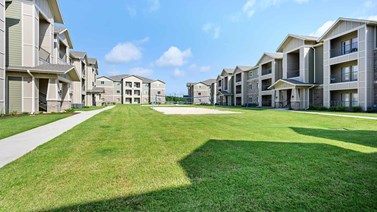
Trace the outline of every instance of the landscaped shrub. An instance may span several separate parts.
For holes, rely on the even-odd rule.
[[[30,115],[30,113],[28,112],[24,112],[21,114],[26,115]]]
[[[70,109],[66,109],[65,112],[70,113],[76,111],[72,108],[68,108]]]
[[[355,112],[361,112],[362,110],[363,109],[359,106],[354,106],[353,108],[352,106],[352,111]]]
[[[310,105],[309,108],[309,110],[314,110],[325,111],[329,109],[323,106]]]
[[[346,111],[347,108],[343,106],[336,106],[335,110],[338,111]]]
[[[329,109],[329,111],[336,111],[336,107],[335,106],[331,106]]]
[[[17,111],[13,111],[9,114],[13,116],[17,115]]]

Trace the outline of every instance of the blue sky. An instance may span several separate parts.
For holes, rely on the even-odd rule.
[[[339,17],[377,19],[377,0],[111,0],[107,1],[99,0],[61,0],[60,4],[66,26],[69,28],[75,50],[88,52],[88,56],[98,58],[100,68],[98,75],[137,74],[156,79],[164,80],[167,84],[167,93],[181,95],[186,93],[186,83],[200,81],[216,77],[223,68],[239,65],[255,65],[263,52],[274,52],[288,33],[306,35],[319,35]]]

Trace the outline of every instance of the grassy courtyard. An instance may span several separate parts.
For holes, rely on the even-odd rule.
[[[4,119],[0,119],[0,139],[2,139],[22,132],[53,122],[63,118],[65,118],[71,115],[72,114],[50,114],[46,115],[36,115],[32,116],[14,117]]]
[[[35,210],[60,211],[95,211],[106,210],[125,211],[138,210],[161,211],[252,211],[259,210],[372,211],[377,209],[377,121],[294,113],[282,111],[230,109],[243,113],[231,115],[215,115],[167,116],[151,110],[147,107],[118,105],[114,109],[103,112],[0,170],[0,211],[31,211]]]

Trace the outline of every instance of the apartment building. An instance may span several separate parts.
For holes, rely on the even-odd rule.
[[[0,8],[4,13],[0,15],[0,31],[8,35],[1,38],[5,45],[6,51],[0,49],[5,54],[5,79],[3,69],[0,68],[0,85],[3,91],[1,97],[3,108],[5,103],[5,108],[1,111],[6,113],[13,112],[26,112],[35,113],[40,111],[53,112],[60,112],[71,107],[71,84],[79,80],[79,75],[74,66],[70,65],[66,56],[72,47],[72,43],[67,29],[59,28],[54,24],[64,24],[57,0],[42,0],[30,1],[14,0],[12,1],[0,1]],[[5,31],[2,27],[4,26],[4,15],[5,17]],[[0,64],[2,68],[4,64]]]
[[[234,81],[233,76],[234,78],[234,73],[235,69],[233,68],[225,68],[217,78],[217,86],[218,84],[217,93],[217,103],[220,105],[225,105],[229,106],[234,105],[234,92],[233,94]]]
[[[245,96],[246,102],[247,100],[246,106],[258,106],[259,104],[259,68],[258,66],[254,66],[249,69],[244,71],[245,75],[245,79],[246,83],[245,88],[246,88],[245,92],[246,98]]]
[[[191,99],[189,100],[194,104],[216,104],[216,79],[209,79],[204,81],[195,83],[187,83],[188,95]]]
[[[270,107],[274,107],[274,101],[275,92],[273,89],[269,89],[272,84],[278,80],[282,78],[282,67],[283,53],[264,53],[261,57],[257,63],[257,65],[259,68],[259,93],[258,91],[259,106]]]
[[[101,95],[102,98],[101,101],[106,103],[125,104],[147,104],[152,102],[165,103],[166,90],[166,86],[164,81],[158,80],[152,80],[144,77],[133,75],[118,75],[109,77],[102,76],[97,79],[97,88],[103,88],[104,92]]]
[[[72,87],[73,90],[72,101],[74,107],[81,107],[86,105],[86,77],[88,62],[87,52],[72,51],[70,53],[70,58],[71,64],[75,67],[79,74],[79,78],[80,80],[76,82],[73,82]]]
[[[323,92],[324,106],[326,107],[342,105],[346,107],[359,106],[365,110],[372,109],[377,110],[377,21],[373,21],[341,18],[334,23],[332,27],[323,34],[316,42],[323,42]]]
[[[97,59],[93,58],[88,58],[88,65],[86,71],[86,75],[85,79],[86,85],[86,95],[85,106],[95,106],[100,105],[103,103],[99,100],[101,99],[101,95],[105,92],[103,88],[97,88],[96,81],[97,81],[98,71],[98,64]]]
[[[234,77],[233,78],[234,82],[233,83],[234,99],[233,101],[235,106],[242,106],[247,104],[247,89],[248,83],[247,81],[248,77],[247,73],[254,67],[248,66],[236,66],[234,73]]]

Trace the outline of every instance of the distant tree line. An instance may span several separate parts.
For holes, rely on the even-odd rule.
[[[186,102],[187,100],[187,98],[182,97],[170,96],[166,96],[166,101],[171,102]]]

